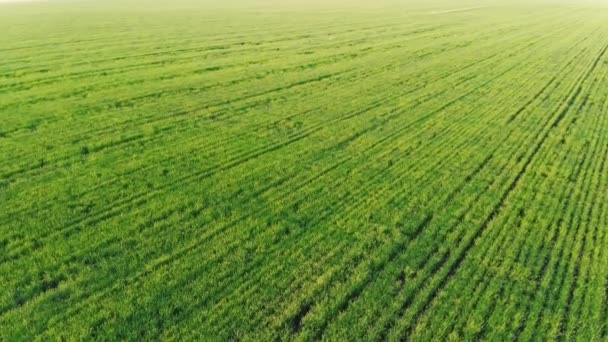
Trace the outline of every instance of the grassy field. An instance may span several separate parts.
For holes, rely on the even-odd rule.
[[[224,1],[155,3],[144,1],[49,1],[0,4],[0,288],[0,340],[119,338],[136,339],[354,340],[573,339],[588,341],[608,339],[608,6],[600,1],[370,1]]]

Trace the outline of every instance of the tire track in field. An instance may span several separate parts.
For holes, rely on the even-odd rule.
[[[464,217],[463,216],[463,218],[464,218]]]
[[[557,74],[548,81],[533,97],[519,108],[516,112],[509,116],[507,120],[507,124],[511,124],[515,120],[535,101],[544,93],[548,90],[548,89],[558,78],[559,74]],[[573,58],[566,64],[564,68],[566,68],[576,61],[577,61],[579,57],[583,55],[586,49],[582,49],[578,55]],[[580,43],[582,43],[587,40],[592,36],[594,32],[599,30],[599,26],[598,28],[581,40]]]
[[[503,229],[500,235],[502,236],[500,244],[494,243],[492,247],[487,247],[478,258],[482,261],[488,255],[492,255],[493,252],[489,250],[495,250],[499,246],[497,245],[502,245],[515,243],[519,244],[527,238],[522,234],[518,238],[520,242],[503,242],[506,238],[510,241],[514,239],[514,237],[509,238],[506,236],[510,234],[507,234]],[[483,275],[475,275],[478,285],[473,286],[476,288],[476,297],[479,293],[487,291],[485,289],[492,283],[488,280],[484,280],[485,274],[489,271],[485,270]],[[502,285],[496,290],[492,290],[491,295],[485,294],[485,298],[493,298],[492,302],[496,301],[496,295],[498,299],[499,298],[503,298],[504,292],[509,290],[510,286],[506,288]],[[524,250],[520,249],[517,253],[512,252],[513,257],[509,259],[508,263],[512,263],[524,258]],[[497,308],[492,304],[486,304],[482,312],[485,312],[483,316],[486,317]],[[476,335],[475,339],[486,338],[487,331],[488,325],[484,323],[483,329]],[[504,266],[507,261],[503,261],[501,268],[503,269],[511,267],[508,265]],[[581,168],[579,164],[579,167],[575,167],[572,172],[580,172]],[[518,215],[519,223],[524,218],[520,215]],[[584,149],[584,159],[587,154],[588,150]],[[568,152],[563,152],[564,158],[570,153]],[[468,310],[473,310],[472,308],[478,305],[474,303],[472,307]],[[505,222],[502,226],[512,226],[511,224],[507,225]],[[565,190],[561,193],[564,194],[568,192]],[[529,225],[534,226],[534,223],[529,223]],[[535,199],[535,201],[539,201],[542,199]],[[534,218],[534,222],[536,222],[536,218]],[[486,239],[490,239],[490,237],[486,237]],[[530,254],[529,250],[526,254]],[[529,260],[529,256],[525,258]],[[460,325],[464,324],[464,320],[463,322]],[[480,284],[482,284],[480,289]]]
[[[536,284],[534,292],[537,292],[542,283],[542,281],[545,277],[547,273],[549,265],[550,260],[552,255],[550,252],[546,252],[539,266],[540,271],[537,277],[539,280],[534,284]],[[557,220],[555,225],[554,234],[550,237],[549,242],[544,242],[542,246],[538,249],[542,251],[546,250],[550,245],[552,250],[556,244],[557,240],[559,236],[558,228],[563,224],[564,216],[560,216]],[[570,202],[574,195],[574,193],[567,197],[562,206],[561,212],[567,213],[567,208],[571,207],[570,206]],[[515,331],[518,338],[523,334],[526,327],[523,321],[516,327]],[[531,303],[526,303],[526,312],[530,311]],[[578,176],[574,176],[574,179],[578,179]],[[534,324],[538,321],[535,319],[533,323]],[[603,167],[604,161],[602,161],[602,169]],[[606,154],[604,154],[604,159],[606,158]],[[528,316],[529,317],[532,313],[529,313]],[[579,171],[580,173],[580,166]]]
[[[360,287],[356,287],[356,290],[354,294],[349,294],[347,300],[339,307],[338,312],[343,312],[347,310],[350,303],[354,302],[367,286],[371,285],[373,279],[370,273],[370,279]],[[492,157],[490,153],[474,171],[465,178],[465,183],[448,195],[448,200],[450,199],[462,189],[466,183],[466,179],[471,179],[478,173],[488,164]],[[476,91],[478,89],[474,89],[460,98],[456,99],[445,104],[427,116],[429,117],[447,108],[458,101]],[[319,332],[314,335],[313,339],[317,339],[321,337],[325,329],[330,322],[326,320],[321,326]],[[391,263],[398,255],[394,255],[389,263],[383,263],[383,267],[375,271],[375,273],[381,272],[385,266]],[[432,214],[424,225],[428,226],[432,219]],[[414,123],[422,122],[427,117],[424,117]],[[490,82],[487,82],[479,87],[481,88],[485,86]],[[502,74],[498,76],[499,78],[505,74]],[[465,219],[463,215],[461,219]],[[511,70],[510,68],[507,72]]]
[[[470,174],[465,177],[465,181],[444,199],[446,203],[450,201],[453,196],[463,189],[466,184],[467,184],[467,180],[471,179],[485,167],[491,159],[493,155],[490,155],[483,160],[480,165],[473,170]],[[322,335],[322,331],[316,335],[316,338],[318,338]],[[346,310],[341,310],[344,311]]]
[[[302,311],[308,311],[310,308],[312,304],[310,303],[307,305],[303,305],[301,308]],[[406,194],[403,194],[403,195],[399,197],[407,197]],[[387,202],[391,202],[395,200],[394,199],[391,199]],[[291,321],[294,319],[292,318],[287,321]],[[376,193],[380,193],[383,191],[379,191]],[[307,309],[303,308],[303,307],[307,307]],[[410,239],[408,240],[412,240],[414,239]],[[448,162],[447,159],[446,162]],[[429,224],[424,224],[427,225]],[[395,257],[397,257],[396,255]],[[363,287],[362,288],[363,290]]]
[[[381,337],[381,339],[382,339],[382,338]]]
[[[605,158],[597,158],[589,165],[584,170],[591,169],[591,175],[589,177],[583,177],[582,181],[587,183],[586,188],[580,196],[583,198],[580,210],[584,210],[584,206],[587,204],[586,217],[574,210],[571,213],[570,223],[576,221],[575,236],[581,236],[574,244],[574,248],[582,242],[576,257],[574,257],[575,252],[573,249],[571,253],[573,259],[569,261],[570,267],[574,269],[573,275],[569,275],[568,279],[570,284],[567,297],[560,323],[560,329],[561,333],[557,339],[564,340],[564,334],[569,334],[570,313],[572,309],[574,298],[574,293],[578,286],[581,286],[579,279],[581,266],[581,261],[583,258],[583,253],[587,251],[587,244],[589,240],[588,234],[592,234],[594,241],[597,237],[596,228],[589,232],[589,221],[593,216],[594,209],[596,209],[596,205],[592,200],[592,187],[595,176],[600,174],[604,168],[606,151],[601,151],[603,145],[604,137],[600,132],[600,141],[595,144],[593,155],[602,154]],[[579,115],[587,103],[589,98],[589,93],[594,90],[594,83],[589,88],[586,95],[578,108]],[[594,65],[596,67],[601,57],[595,60]],[[577,116],[571,123],[576,122]],[[570,224],[568,230],[573,229]]]
[[[482,294],[486,293],[485,298],[487,298],[487,294],[486,290],[491,283],[488,281],[484,281],[489,270],[485,269],[483,273],[475,272],[473,275],[467,275],[476,281],[477,285],[466,284],[467,288],[472,288],[476,290],[471,294],[467,294],[469,298],[474,298],[467,307],[467,311],[454,312],[450,312],[451,316],[447,317],[443,316],[442,322],[451,322],[455,321],[458,323],[456,316],[463,317],[468,317],[466,313],[473,312],[478,312],[483,308],[478,308],[478,305],[482,298]],[[514,243],[515,238],[513,234],[508,234],[503,230],[502,230],[497,241],[490,245],[485,244],[480,246],[482,255],[477,258],[483,261],[486,255],[493,255],[494,251],[502,245]],[[523,219],[522,215],[518,215],[517,222],[513,224],[504,222],[503,227],[514,227],[520,225]],[[444,325],[440,333],[441,335],[440,339],[445,339],[448,332],[448,326]],[[441,294],[437,296],[432,305],[438,305],[443,301]],[[460,323],[453,326],[453,331],[461,328],[463,320]],[[453,290],[457,293],[463,293],[462,286]],[[524,240],[523,233],[519,238],[520,240]],[[486,239],[491,239],[490,237],[486,237]],[[429,313],[432,308],[429,308]],[[487,316],[487,313],[482,316]]]
[[[538,153],[550,134],[562,121],[574,102],[580,96],[582,84],[589,74],[594,71],[600,59],[608,48],[607,44],[600,52],[600,53],[586,73],[579,77],[574,88],[566,98],[567,105],[562,110],[557,112],[557,116],[553,121],[549,129],[546,130],[539,141],[535,144],[533,149],[526,159],[523,166],[509,185],[486,219],[471,238],[465,243],[463,251],[458,253],[454,261],[448,266],[449,257],[437,268],[441,270],[444,266],[448,267],[447,275],[438,283],[437,288],[428,297],[424,299],[424,304],[421,309],[414,315],[410,325],[406,327],[405,336],[409,335],[415,324],[421,315],[427,310],[429,305],[437,294],[443,290],[449,281],[460,267],[463,261],[479,236],[484,232],[503,207],[507,199],[519,184],[520,180],[527,171],[529,166]]]
[[[583,253],[587,251],[588,238],[587,237],[589,225],[585,222],[580,222],[580,218],[575,229],[578,236],[578,231],[582,229],[582,235],[580,239],[582,242],[582,246],[580,247],[575,260],[571,261],[574,273],[570,279],[570,284],[565,309],[560,323],[561,329],[564,333],[568,333],[570,314],[573,304],[574,296],[574,292],[580,284],[579,283],[580,270],[581,266],[581,261],[583,257]],[[589,205],[587,217],[593,214],[594,205]],[[589,203],[590,195],[588,191],[582,203]],[[565,338],[564,335],[560,335],[558,339],[562,340]],[[589,191],[589,188],[586,189]]]
[[[607,180],[603,177],[606,175],[606,161],[608,158],[608,150],[605,150],[604,152],[600,169],[601,175],[595,190],[597,191],[601,191],[601,184]],[[599,308],[600,313],[601,311],[600,317],[608,317],[608,287],[604,286],[604,291]],[[596,336],[603,338],[608,337],[608,324],[597,324],[599,328]],[[606,201],[601,201],[597,222],[599,226],[602,219],[605,218],[605,211],[608,206],[606,205]],[[597,256],[600,260],[596,261],[600,263],[604,260],[603,253],[604,255],[604,249],[600,247],[600,252]],[[606,234],[604,232],[602,239],[602,243],[598,246],[605,246],[606,238]],[[605,110],[608,100],[607,96],[602,108]],[[588,298],[592,295],[587,291],[584,296]],[[603,285],[607,284],[605,280]],[[589,315],[588,317],[596,318]],[[594,246],[596,242],[594,239]]]
[[[577,88],[577,93],[580,93],[581,89],[582,82],[586,79],[597,66],[599,64],[599,60],[605,55],[607,48],[608,50],[608,45],[606,45],[595,60],[590,71],[586,75]],[[548,273],[549,254],[545,259],[541,273],[542,277],[541,278],[541,283],[543,282]],[[566,247],[562,247],[562,249],[560,249],[559,256],[555,259],[557,263],[562,264],[562,258],[563,252]],[[552,283],[556,280],[557,272],[554,272],[551,276],[550,282]],[[542,311],[539,316],[534,320],[534,324],[535,324],[542,320]],[[558,234],[555,235],[554,242],[555,242]],[[549,295],[548,291],[545,296]],[[560,226],[562,221],[560,218]],[[573,101],[568,103],[573,104]],[[556,269],[559,270],[559,268]]]
[[[535,292],[541,287],[543,280],[546,276],[549,269],[549,263],[552,258],[551,252],[556,246],[560,235],[558,230],[564,221],[565,217],[564,215],[560,215],[556,220],[551,223],[556,227],[552,231],[554,232],[549,241],[543,248],[551,246],[551,250],[547,251],[541,262],[539,274],[537,278],[539,279],[535,288]],[[574,192],[572,191],[570,195],[563,201],[562,208],[563,212],[567,212],[567,209],[570,205],[572,199],[574,199]],[[516,336],[520,336],[523,334],[526,327],[523,322],[516,328]],[[581,170],[580,163],[579,166],[576,170],[576,175],[580,174]],[[532,322],[533,326],[541,318],[537,318]],[[529,321],[531,313],[529,311],[527,320],[529,324]],[[526,312],[529,310],[531,303],[528,303]]]
[[[350,289],[349,293],[345,299],[337,306],[336,310],[339,312],[346,310],[351,301],[355,300],[363,291],[369,283],[373,281],[373,275],[378,272],[384,269],[387,265],[391,263],[399,256],[401,251],[407,247],[411,241],[415,240],[424,230],[430,223],[433,217],[432,214],[428,214],[414,230],[411,235],[407,235],[408,239],[404,239],[396,244],[388,251],[386,258],[383,257],[379,263],[372,263],[368,273],[367,273],[363,279],[354,289]],[[311,305],[306,305],[297,312],[292,321],[292,333],[299,333],[301,329],[301,324],[302,320],[310,310]],[[323,326],[320,330],[324,330]]]
[[[486,158],[486,163],[488,161]]]
[[[580,231],[580,225],[576,225],[575,229],[568,230],[565,237],[565,241],[559,251],[556,259],[555,268],[551,276],[551,283],[553,283],[555,290],[563,288],[567,271],[566,267],[568,262],[564,260],[566,256],[564,254],[566,249],[567,250],[575,246],[569,245],[569,242],[573,244]],[[576,211],[573,209],[568,216],[569,216],[568,225],[569,228],[575,218]],[[545,309],[533,323],[535,325],[543,320]],[[586,178],[588,170],[585,170],[584,178]],[[582,162],[580,163],[579,168],[583,168]],[[559,284],[554,284],[555,280],[561,283]],[[574,191],[574,195],[579,195],[578,192]],[[538,335],[538,330],[536,330],[534,334]],[[583,195],[580,195],[579,198]]]
[[[582,158],[581,162],[576,165],[571,172],[569,177],[578,177],[584,168],[583,169],[582,163],[584,160],[588,160],[588,156],[594,154],[589,152],[589,148],[584,147],[582,153]],[[531,250],[525,253],[522,247],[514,258],[511,262],[515,262],[523,258],[529,261]],[[497,298],[494,298],[493,303],[498,298],[502,298],[505,292],[509,290],[512,287],[506,287],[503,285],[501,285],[498,291]],[[487,331],[488,326],[484,324],[484,328],[477,334],[475,338],[481,339],[482,338],[487,338],[488,330]],[[490,314],[498,307],[488,304],[485,311],[487,312],[486,316]],[[565,201],[568,202],[573,197],[574,193],[570,192],[570,196],[567,196]],[[559,221],[563,219],[563,217],[557,217],[548,225],[551,226],[555,221],[555,220]],[[568,193],[565,189],[560,196],[560,199],[563,195]],[[490,282],[486,281],[484,286],[488,286]],[[520,237],[520,240],[524,240],[526,237]],[[524,252],[527,256],[524,258]],[[567,153],[563,154],[567,156]],[[556,183],[555,181],[552,183]],[[501,268],[505,268],[504,266]],[[510,266],[506,266],[507,268]]]
[[[577,240],[573,241],[574,249],[570,252],[571,260],[566,262],[565,268],[569,265],[572,270],[573,275],[568,269],[563,269],[567,276],[563,276],[561,289],[565,286],[569,288],[562,316],[560,320],[560,334],[557,339],[564,340],[564,334],[568,334],[569,320],[570,312],[572,308],[574,297],[574,292],[577,288],[577,284],[579,280],[581,266],[580,264],[583,257],[583,253],[587,251],[588,236],[589,232],[587,228],[589,225],[587,220],[580,222],[586,217],[581,217],[581,213],[577,213],[575,209],[571,213],[570,222],[576,221],[576,225],[574,237],[581,236]],[[586,188],[580,196],[583,198],[582,205],[579,209],[583,210],[585,205],[588,204],[587,213],[587,218],[592,217],[593,210],[595,206],[590,200],[592,195],[591,187],[594,180],[587,177],[583,177],[582,181],[587,183]],[[603,168],[604,159],[596,158],[600,163],[600,173]],[[581,111],[588,98],[588,94],[579,108],[579,112]],[[596,151],[602,143],[602,138],[599,143],[595,144]],[[578,246],[579,250],[575,257],[575,250]],[[594,65],[598,64],[600,56],[595,62]],[[572,227],[572,222],[569,226],[569,231]],[[594,170],[590,176],[593,178]],[[594,236],[595,229],[591,232]],[[593,90],[592,86],[589,91]],[[592,164],[589,168],[594,167]],[[570,283],[565,285],[564,282]],[[560,298],[564,297],[561,294]]]

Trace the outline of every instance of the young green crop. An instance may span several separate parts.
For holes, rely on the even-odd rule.
[[[167,4],[134,1],[64,1],[0,3],[0,277],[0,335],[8,340],[60,338],[251,340],[460,340],[565,339],[602,340],[608,338],[608,268],[606,230],[607,143],[608,75],[607,9],[602,4],[549,1],[513,2],[494,0],[382,2],[234,2],[223,4],[180,0]]]

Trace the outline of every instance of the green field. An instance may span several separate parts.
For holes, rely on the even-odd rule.
[[[52,0],[0,4],[0,340],[110,339],[149,340],[415,340],[608,340],[608,2],[540,0],[316,1],[71,1]]]

